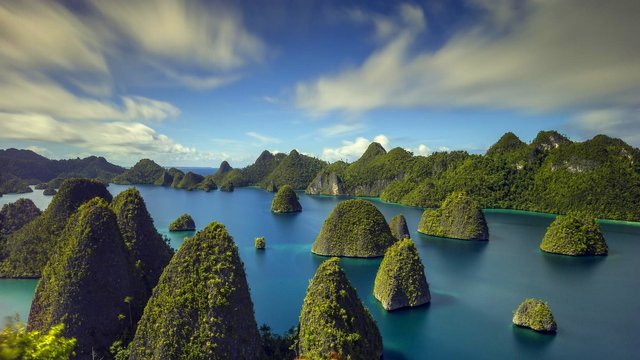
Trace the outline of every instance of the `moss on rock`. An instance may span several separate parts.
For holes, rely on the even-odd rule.
[[[234,190],[234,186],[233,182],[227,181],[226,181],[222,183],[220,187],[220,191],[227,192],[233,192]]]
[[[489,236],[487,224],[481,209],[475,201],[464,192],[454,192],[447,196],[439,209],[426,209],[422,215],[419,225],[418,231],[427,235],[467,240],[488,240]]]
[[[394,216],[389,223],[389,226],[392,234],[396,239],[401,240],[406,238],[410,238],[410,234],[405,217],[401,214]]]
[[[173,232],[184,231],[194,231],[196,227],[193,218],[188,214],[182,214],[169,225],[169,231]]]
[[[222,224],[213,222],[192,237],[187,239],[174,256],[164,271],[139,323],[135,337],[131,344],[131,359],[257,359],[259,355],[259,337],[248,286],[243,266],[232,238]]]
[[[339,265],[339,258],[332,258],[322,263],[317,270],[307,290],[299,320],[299,354],[301,358],[308,359],[380,359],[383,350],[382,339],[377,326],[369,312],[364,306]]]
[[[12,234],[37,217],[41,212],[33,202],[32,200],[22,198],[12,203],[5,204],[0,211],[0,236],[6,236]]]
[[[342,202],[335,207],[324,222],[323,226],[312,247],[312,252],[319,255],[330,256],[369,257],[376,257],[383,256],[387,248],[396,241],[392,234],[382,213],[370,202],[359,199],[353,199]]]
[[[548,304],[540,300],[530,298],[524,300],[519,306],[515,312],[512,321],[515,325],[529,328],[541,332],[555,332],[558,328]]]
[[[283,213],[298,212],[302,211],[302,207],[299,202],[297,195],[291,186],[287,185],[282,185],[274,197],[272,202],[271,211],[277,213]]]
[[[395,243],[387,250],[378,270],[375,280],[373,295],[381,302],[383,307],[387,310],[393,310],[404,307],[413,307],[422,305],[430,302],[431,297],[428,284],[424,272],[424,267],[420,259],[417,248],[411,239],[405,238]]]
[[[260,250],[264,250],[266,247],[266,242],[264,237],[257,237],[255,240],[255,248]]]
[[[572,212],[565,216],[560,216],[554,220],[548,228],[540,245],[540,249],[546,252],[575,256],[608,255],[608,247],[602,234],[599,225],[594,217],[586,213]]]

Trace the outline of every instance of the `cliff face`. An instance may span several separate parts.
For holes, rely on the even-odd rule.
[[[299,325],[299,353],[301,358],[310,359],[361,359],[365,360],[380,359],[382,352],[382,340],[377,326],[369,312],[363,305],[354,289],[339,266],[338,258],[332,258],[321,264],[317,270],[307,290],[300,316]]]
[[[594,217],[584,213],[569,213],[568,215],[558,217],[549,227],[540,245],[541,250],[547,252],[573,256],[583,256],[604,255],[608,255],[608,247],[602,234],[599,225]]]
[[[452,238],[466,240],[488,240],[489,236],[488,229],[485,218],[480,207],[465,192],[454,192],[447,197],[440,208],[435,210],[431,209],[426,209],[421,218],[418,231],[427,235]]]
[[[144,311],[131,347],[131,359],[259,359],[259,336],[243,265],[233,240],[223,225],[214,222],[185,241],[164,271],[156,288]]]
[[[305,193],[313,195],[317,195],[321,194],[328,195],[345,195],[346,191],[339,176],[333,172],[327,173],[321,171],[312,181],[309,185],[305,191]]]
[[[402,214],[398,214],[389,222],[389,226],[392,234],[396,239],[401,240],[406,238],[410,238],[409,230],[405,218]]]

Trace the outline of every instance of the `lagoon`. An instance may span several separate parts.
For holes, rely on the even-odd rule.
[[[547,227],[553,219],[553,215],[497,210],[485,210],[490,232],[489,242],[470,242],[424,236],[415,232],[422,210],[372,200],[388,219],[399,213],[404,214],[423,261],[432,295],[432,304],[414,309],[386,313],[372,295],[373,283],[380,259],[342,259],[340,264],[377,322],[383,337],[386,359],[516,358],[520,359],[555,358],[634,358],[636,354],[640,324],[636,321],[640,313],[640,260],[640,226],[604,222],[602,229],[609,248],[609,256],[577,258],[542,253],[538,247]],[[216,191],[210,193],[149,186],[138,186],[159,231],[170,236],[173,246],[177,248],[190,233],[169,234],[167,228],[170,222],[182,213],[190,213],[200,229],[213,220],[224,223],[234,238],[245,266],[258,324],[268,323],[274,331],[282,333],[296,324],[307,286],[318,265],[325,259],[310,252],[311,246],[325,218],[337,203],[348,198],[299,195],[304,211],[298,214],[271,214],[270,207],[273,194],[256,188],[240,188],[231,193]],[[543,335],[512,326],[511,317],[520,302],[527,297],[537,297],[549,302],[559,327],[557,335]],[[0,317],[19,313],[25,321],[36,282],[32,280],[0,280]],[[43,209],[51,199],[37,190],[31,194],[7,195],[0,198],[0,205],[25,197],[31,198]],[[255,251],[253,240],[263,235],[268,243],[266,251]],[[114,195],[125,190],[126,186],[110,185],[109,189]]]

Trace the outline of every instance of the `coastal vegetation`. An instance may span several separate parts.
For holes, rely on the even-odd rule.
[[[607,255],[608,251],[608,247],[600,230],[600,227],[594,216],[587,213],[571,212],[565,216],[560,216],[554,220],[548,228],[540,245],[540,249],[546,252],[574,256]]]
[[[557,325],[549,306],[547,303],[537,299],[529,298],[523,301],[518,307],[514,314],[512,321],[515,325],[532,329],[541,332],[555,332],[557,329]]]
[[[5,204],[0,211],[0,239],[9,235],[10,235],[18,230],[41,214],[41,212],[33,202],[32,200],[22,198],[12,203]]]
[[[192,217],[188,214],[182,214],[172,222],[169,226],[169,231],[175,232],[182,231],[194,231],[196,227],[195,228],[195,223]]]
[[[335,207],[324,222],[320,232],[312,246],[312,252],[319,255],[330,256],[365,257],[382,257],[387,248],[396,241],[383,215],[371,202],[359,199],[351,199],[340,203]]]
[[[54,326],[46,332],[36,331],[27,331],[25,325],[16,320],[11,320],[4,328],[0,330],[0,359],[5,360],[67,360],[71,358],[75,355],[74,350],[76,343],[75,339],[62,336],[64,325],[60,324]]]
[[[272,202],[271,211],[277,213],[285,213],[298,212],[302,211],[302,207],[299,202],[297,195],[291,186],[287,185],[282,185],[279,189],[275,195]]]
[[[260,250],[264,250],[266,247],[266,241],[264,237],[257,237],[255,240],[255,248]]]
[[[475,201],[464,192],[454,192],[447,197],[440,208],[436,209],[426,209],[423,213],[418,227],[418,231],[427,235],[467,240],[488,240],[489,236],[487,224],[481,209]]]

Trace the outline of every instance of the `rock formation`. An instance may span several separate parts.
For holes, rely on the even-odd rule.
[[[580,213],[572,212],[565,216],[560,216],[554,220],[548,228],[540,245],[540,249],[546,252],[575,256],[608,255],[608,247],[602,234],[599,225],[594,217],[584,213]]]
[[[287,185],[282,185],[274,197],[272,202],[271,211],[277,213],[285,213],[298,212],[302,211],[302,207],[299,202],[297,195],[291,186]]]
[[[515,325],[532,329],[541,332],[554,332],[558,329],[552,313],[547,303],[539,300],[529,298],[531,299],[525,299],[519,306],[515,312],[512,321]]]
[[[472,198],[463,192],[455,192],[447,196],[439,209],[426,209],[422,215],[418,229],[419,232],[429,235],[434,236],[468,240],[488,240],[489,236],[487,224],[481,209]]]
[[[389,222],[389,226],[392,234],[396,239],[401,240],[405,238],[410,238],[409,230],[405,218],[402,214],[398,214]]]
[[[169,226],[169,231],[173,232],[184,231],[194,231],[196,227],[193,218],[188,214],[182,214],[172,222]]]

